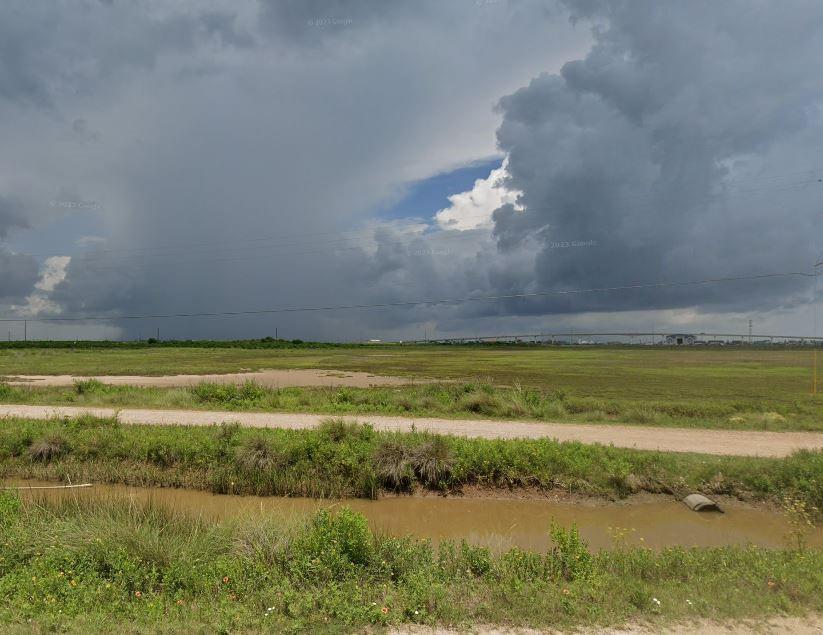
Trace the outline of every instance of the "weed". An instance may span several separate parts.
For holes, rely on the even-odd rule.
[[[452,451],[442,437],[437,437],[430,441],[413,448],[409,453],[409,462],[420,482],[429,487],[435,488],[440,486],[451,477],[454,465],[454,459]]]
[[[550,529],[550,535],[555,545],[551,551],[551,560],[552,568],[556,575],[567,581],[590,578],[593,570],[593,558],[588,549],[588,545],[580,536],[577,527],[573,524],[569,529],[565,529],[561,526],[552,522]]]
[[[77,395],[83,395],[105,393],[109,388],[106,384],[96,379],[93,378],[85,380],[76,380],[73,385],[74,390]]]
[[[400,491],[409,490],[414,479],[414,472],[407,447],[402,443],[395,441],[384,441],[377,446],[374,453],[375,470],[378,476],[387,487]]]
[[[280,462],[281,457],[276,453],[267,439],[261,435],[255,435],[247,440],[237,451],[236,461],[239,467],[244,471],[248,473],[256,473],[269,471],[276,467]]]
[[[62,435],[58,433],[52,433],[32,443],[28,449],[28,456],[32,461],[43,462],[47,463],[64,455],[68,450],[69,445],[67,439]]]

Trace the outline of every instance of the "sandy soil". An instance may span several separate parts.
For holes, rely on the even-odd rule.
[[[383,431],[429,431],[434,433],[487,439],[542,438],[603,444],[636,449],[702,453],[718,455],[781,457],[800,449],[823,449],[823,433],[742,431],[664,428],[602,424],[540,423],[505,421],[369,416],[341,417],[348,420],[371,424],[375,429]],[[301,429],[314,427],[331,415],[308,414],[170,410],[125,409],[52,406],[0,405],[0,417],[52,418],[90,414],[103,417],[117,416],[122,423],[133,424],[186,425],[208,425],[227,422],[237,422],[244,426]]]
[[[11,385],[46,386],[71,386],[76,381],[91,379],[96,379],[106,384],[152,387],[175,387],[196,385],[202,382],[228,383],[241,384],[247,381],[254,381],[261,385],[269,387],[307,387],[311,386],[334,387],[344,386],[351,387],[367,387],[415,383],[409,378],[370,375],[366,373],[350,371],[345,372],[313,369],[282,369],[222,374],[150,376],[111,375],[107,376],[45,375],[16,375],[3,378],[5,382]]]
[[[666,627],[647,625],[632,625],[621,628],[596,629],[586,628],[573,631],[579,634],[626,635],[648,635],[657,634],[680,635],[732,635],[773,634],[818,635],[823,634],[823,616],[813,615],[804,618],[779,616],[766,619],[739,621],[696,620],[689,623],[671,625]],[[560,633],[553,630],[540,631],[533,629],[513,629],[491,626],[481,626],[460,631],[443,628],[436,628],[409,626],[390,630],[390,635],[456,635],[460,633],[474,633],[480,635],[537,635],[543,633]]]

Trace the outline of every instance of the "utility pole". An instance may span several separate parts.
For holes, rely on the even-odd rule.
[[[752,341],[752,321],[750,318],[748,321],[748,336],[749,344],[751,347]]]
[[[823,260],[819,260],[814,266],[813,272],[815,276],[814,282],[813,309],[813,337],[817,337],[817,304],[819,268],[823,266]],[[817,339],[812,339],[813,359],[813,368],[811,394],[816,397],[817,391]]]
[[[157,339],[159,343],[160,340],[160,329],[161,328],[157,327],[157,335],[156,339]]]
[[[24,341],[27,341],[27,320],[24,320]]]

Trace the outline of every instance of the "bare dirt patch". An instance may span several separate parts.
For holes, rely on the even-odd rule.
[[[366,388],[376,386],[394,386],[412,383],[409,378],[374,375],[363,372],[346,372],[315,369],[281,369],[222,374],[152,376],[118,375],[80,376],[76,375],[20,375],[4,377],[1,379],[10,385],[60,387],[73,385],[77,381],[95,379],[110,385],[126,385],[148,387],[179,387],[192,386],[204,382],[243,384],[247,381],[253,381],[261,385],[274,388],[285,387],[349,387]]]

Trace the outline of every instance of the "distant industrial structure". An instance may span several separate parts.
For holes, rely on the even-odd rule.
[[[693,334],[671,334],[664,337],[663,344],[666,345],[674,345],[678,346],[687,345],[685,346],[694,345],[697,341],[697,336]]]
[[[550,345],[597,346],[714,346],[720,347],[737,346],[755,346],[823,347],[823,336],[778,335],[719,333],[671,333],[649,332],[569,332],[567,333],[542,333],[463,337],[428,337],[424,340],[405,340],[395,343],[406,344],[462,344],[481,343]]]

